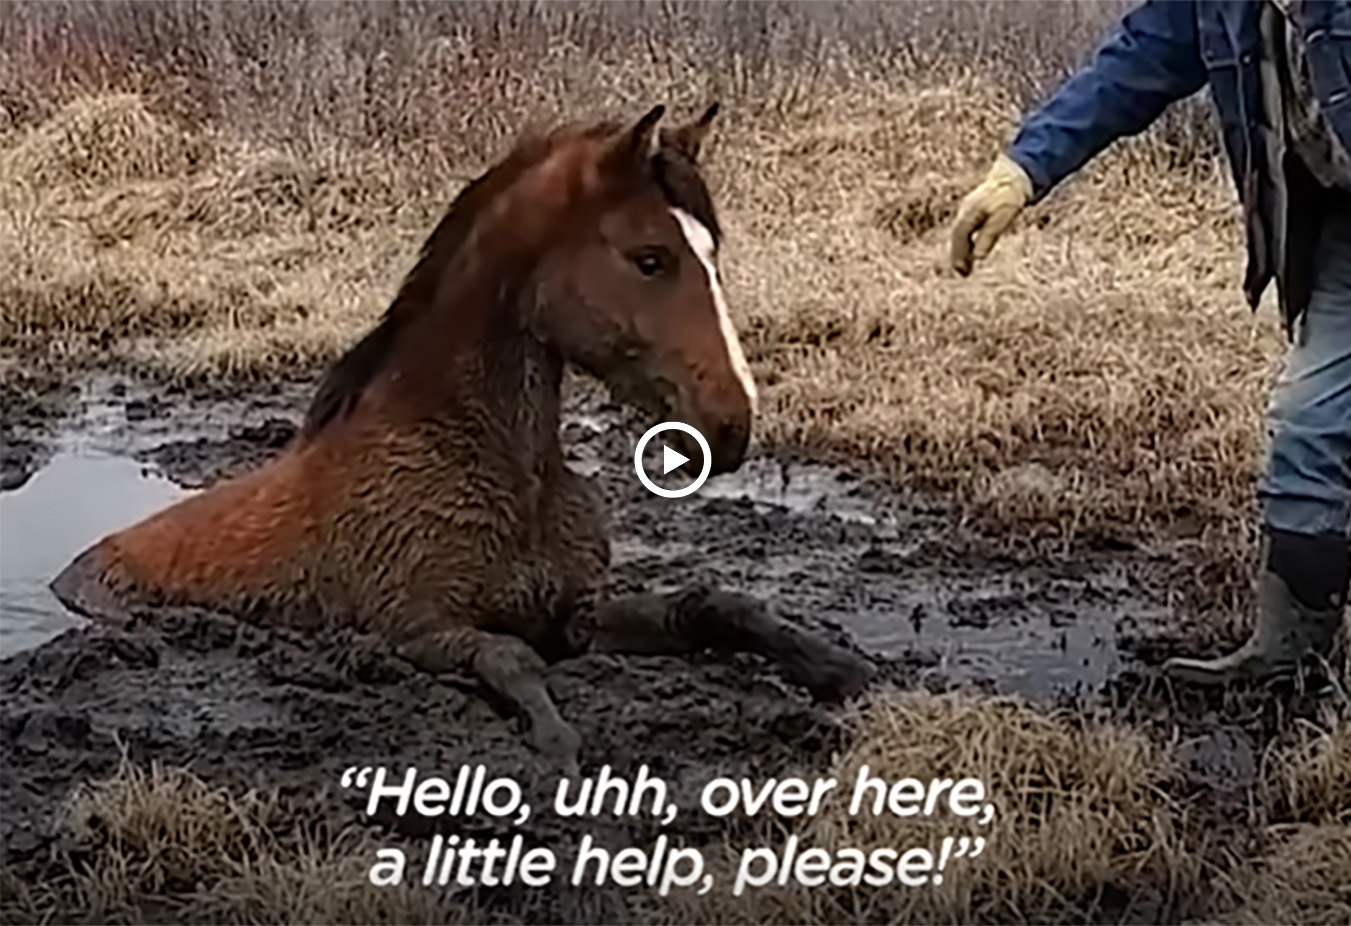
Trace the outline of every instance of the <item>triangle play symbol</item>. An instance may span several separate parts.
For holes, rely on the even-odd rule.
[[[663,446],[662,464],[663,468],[662,475],[668,474],[685,463],[689,461],[689,458],[678,452],[673,450],[668,446]]]

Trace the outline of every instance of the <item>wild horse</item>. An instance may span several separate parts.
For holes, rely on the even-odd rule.
[[[669,596],[641,595],[605,600],[602,592],[610,559],[602,501],[587,481],[566,467],[560,445],[560,386],[564,363],[573,363],[607,383],[616,397],[650,414],[685,420],[708,437],[714,474],[737,469],[745,456],[756,402],[755,387],[724,303],[716,263],[721,230],[697,159],[717,106],[681,128],[659,129],[661,105],[632,125],[567,126],[520,142],[506,158],[461,192],[431,235],[382,320],[332,366],[316,392],[302,432],[278,456],[253,472],[218,484],[88,548],[51,583],[66,606],[97,619],[127,619],[133,606],[188,604],[223,609],[253,620],[311,627],[341,624],[386,636],[404,658],[430,671],[469,670],[525,717],[534,746],[573,765],[580,740],[559,714],[541,678],[545,661],[589,650],[670,653],[707,649],[758,652],[779,662],[787,677],[823,699],[847,698],[869,682],[870,664],[771,616],[762,604],[742,595],[697,588]]]

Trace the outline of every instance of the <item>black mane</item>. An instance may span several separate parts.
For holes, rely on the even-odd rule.
[[[302,431],[306,439],[312,438],[330,423],[348,415],[366,388],[387,363],[402,329],[433,296],[440,270],[470,237],[478,216],[497,195],[517,179],[538,155],[537,146],[523,146],[504,163],[476,179],[461,191],[422,248],[417,263],[405,278],[394,300],[379,323],[333,364],[323,378],[308,409]]]

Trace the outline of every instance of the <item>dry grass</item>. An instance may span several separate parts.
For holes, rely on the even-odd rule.
[[[1351,843],[1351,825],[1293,826],[1276,848],[1259,860],[1248,883],[1246,904],[1230,920],[1241,924],[1299,923],[1308,926],[1337,926],[1351,921]]]
[[[1274,757],[1264,780],[1265,801],[1263,805],[1265,849],[1254,861],[1249,876],[1238,881],[1241,904],[1228,921],[1245,924],[1292,922],[1311,924],[1340,924],[1351,922],[1351,716],[1330,716],[1319,724],[1302,725],[1292,744]]]
[[[1180,771],[1165,748],[1130,726],[1071,714],[1049,715],[1013,700],[958,693],[940,696],[881,691],[853,713],[850,746],[828,772],[849,791],[861,767],[888,780],[975,777],[984,782],[999,811],[989,827],[942,817],[850,816],[844,803],[795,825],[763,824],[754,837],[727,847],[719,882],[731,884],[741,850],[748,846],[782,847],[790,834],[799,837],[799,848],[907,849],[918,845],[936,850],[944,836],[984,835],[987,847],[975,860],[953,862],[941,884],[915,888],[765,887],[734,898],[725,888],[681,909],[685,921],[736,923],[913,923],[1109,922],[1346,923],[1351,909],[1351,725],[1344,709],[1309,724],[1269,754],[1255,791],[1258,817],[1249,839],[1240,820],[1237,832],[1216,832],[1216,817],[1171,795],[1184,791]]]
[[[1301,725],[1296,743],[1275,761],[1267,798],[1268,813],[1273,823],[1351,824],[1351,722],[1333,717],[1317,725]],[[1351,875],[1343,882],[1351,885]]]
[[[1264,821],[1253,833],[1256,855],[1234,850],[1209,830],[1216,821],[1174,797],[1180,774],[1164,748],[1132,728],[1068,714],[1047,715],[1014,700],[957,693],[940,696],[881,690],[854,711],[846,751],[822,774],[836,777],[845,796],[815,817],[788,821],[804,849],[936,847],[944,836],[981,835],[988,843],[979,858],[953,861],[940,885],[921,888],[765,887],[734,898],[730,890],[740,850],[747,845],[781,847],[790,832],[782,823],[763,823],[734,846],[703,849],[719,881],[705,897],[635,898],[649,922],[796,923],[1224,922],[1344,924],[1351,909],[1351,817],[1347,719],[1332,717],[1273,754],[1258,789]],[[214,787],[186,770],[124,764],[111,778],[80,787],[67,804],[57,875],[36,883],[6,886],[5,921],[186,922],[330,923],[483,921],[484,911],[455,905],[420,887],[371,889],[364,877],[372,852],[368,837],[352,829],[336,835],[277,797]],[[998,809],[991,825],[847,813],[847,796],[861,766],[888,780],[978,777]]]
[[[375,312],[384,290],[392,290],[408,253],[418,246],[417,231],[401,237],[397,215],[408,191],[382,179],[397,176],[388,161],[330,150],[303,161],[293,153],[246,143],[227,145],[208,135],[184,135],[136,95],[114,94],[77,98],[0,153],[3,245],[10,271],[0,284],[4,305],[0,334],[20,350],[38,345],[50,359],[67,364],[122,362],[173,375],[255,375],[311,365],[338,352]]]
[[[961,694],[939,696],[882,691],[853,716],[853,744],[829,772],[848,792],[862,767],[888,780],[974,777],[984,782],[999,812],[988,827],[950,817],[850,816],[840,803],[796,829],[803,851],[810,846],[897,850],[920,846],[936,850],[944,836],[985,836],[987,848],[975,859],[954,861],[939,885],[922,887],[760,889],[734,901],[720,897],[712,914],[721,922],[899,923],[1094,922],[1113,919],[1126,911],[1168,919],[1202,905],[1203,846],[1189,844],[1182,810],[1164,790],[1176,772],[1166,754],[1145,736],[1129,728],[1043,714],[1016,701]],[[767,844],[782,845],[786,832],[764,832]]]
[[[168,922],[313,923],[476,923],[466,910],[417,886],[377,888],[368,883],[367,870],[375,852],[364,834],[354,831],[334,836],[301,818],[274,795],[240,793],[210,785],[185,769],[154,766],[147,770],[125,761],[112,777],[81,786],[71,797],[63,818],[65,872],[39,884],[17,885],[14,894],[5,898],[5,922],[48,921],[57,916],[106,923]]]
[[[782,449],[802,447],[875,460],[896,476],[957,493],[996,525],[1045,528],[1054,537],[1129,533],[1150,521],[1230,532],[1247,512],[1252,480],[1260,463],[1262,397],[1281,345],[1269,314],[1254,320],[1236,296],[1241,246],[1221,177],[1145,171],[1149,152],[1127,149],[1100,163],[1041,207],[967,280],[945,270],[948,220],[957,200],[978,178],[1017,113],[984,80],[933,87],[871,87],[829,104],[833,117],[806,120],[719,154],[734,215],[727,273],[748,331],[748,348],[767,387],[762,437]]]

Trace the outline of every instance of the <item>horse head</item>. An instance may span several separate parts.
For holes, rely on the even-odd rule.
[[[719,223],[699,165],[700,148],[718,108],[715,103],[698,120],[674,129],[658,129],[665,107],[657,106],[632,125],[605,132],[573,169],[589,180],[590,194],[576,201],[565,234],[558,237],[535,267],[529,323],[537,336],[608,385],[616,397],[650,414],[680,420],[696,427],[710,443],[712,473],[734,471],[744,459],[756,403],[756,389],[726,305],[718,273]]]

